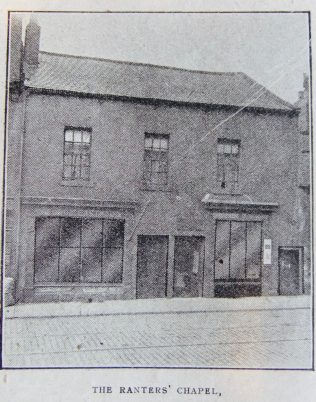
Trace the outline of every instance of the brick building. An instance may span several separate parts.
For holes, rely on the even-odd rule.
[[[298,147],[301,139],[298,124],[298,110],[242,73],[213,73],[44,52],[39,50],[40,28],[34,19],[27,25],[24,45],[22,41],[22,26],[20,20],[11,19],[7,145],[6,194],[6,258],[5,275],[15,279],[17,299],[21,301],[56,301],[170,297],[207,297],[286,294],[295,295],[309,292],[309,258],[304,251],[309,247],[309,232],[301,223]]]

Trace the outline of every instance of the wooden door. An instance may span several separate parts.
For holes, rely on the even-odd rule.
[[[175,238],[174,270],[174,291],[173,293],[175,297],[202,297],[204,261],[204,238],[191,236],[180,236]]]
[[[301,250],[298,248],[279,248],[279,291],[280,295],[297,295],[301,294],[301,275],[300,270]]]
[[[137,268],[137,274],[136,297],[139,298],[162,298],[167,296],[167,275],[168,253],[168,236],[138,236]]]

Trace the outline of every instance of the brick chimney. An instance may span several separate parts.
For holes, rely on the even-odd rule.
[[[19,88],[22,78],[22,55],[23,51],[22,34],[22,19],[12,13],[10,20],[10,29],[9,52],[9,80],[11,88]]]
[[[38,66],[39,60],[40,31],[40,27],[37,22],[34,16],[32,15],[28,24],[26,28],[25,38],[24,53],[24,69],[25,79],[29,79],[35,71]]]

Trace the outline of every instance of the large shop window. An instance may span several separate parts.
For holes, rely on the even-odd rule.
[[[145,136],[144,167],[144,187],[149,190],[164,190],[167,188],[168,180],[168,161],[169,139],[169,135],[154,134],[150,134],[146,133]]]
[[[123,270],[124,225],[124,221],[118,220],[99,219],[63,218],[42,217],[36,218],[35,227],[35,283],[121,283]]]
[[[216,241],[215,264],[215,280],[222,281],[253,281],[260,280],[261,274],[261,222],[222,221],[216,221]]]
[[[63,167],[63,180],[83,180],[87,181],[90,177],[90,161],[91,139],[91,129],[87,128],[66,128],[64,132],[64,144]]]

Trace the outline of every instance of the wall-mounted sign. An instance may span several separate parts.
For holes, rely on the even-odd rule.
[[[263,261],[264,265],[270,265],[272,263],[271,260],[271,256],[272,244],[271,239],[264,239],[264,252]]]

